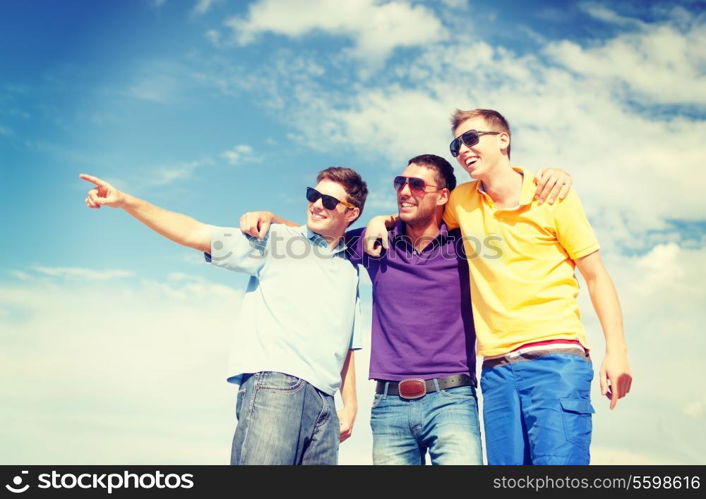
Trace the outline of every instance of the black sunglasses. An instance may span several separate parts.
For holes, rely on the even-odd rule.
[[[406,184],[408,184],[411,192],[416,194],[420,194],[434,191],[426,191],[426,187],[438,187],[435,185],[427,184],[423,179],[416,177],[396,176],[393,181],[393,185],[395,190],[399,192],[403,189]]]
[[[462,142],[468,147],[476,145],[480,141],[480,136],[489,134],[490,135],[496,135],[503,132],[469,130],[452,140],[449,147],[452,157],[458,157]]]
[[[339,203],[348,208],[354,208],[355,206],[345,201],[339,200],[332,196],[321,193],[315,189],[311,187],[307,187],[306,193],[306,197],[309,202],[314,203],[321,197],[323,207],[328,210],[334,210]]]

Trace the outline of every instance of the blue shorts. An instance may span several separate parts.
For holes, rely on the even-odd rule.
[[[507,356],[484,361],[481,382],[484,405],[483,411],[488,464],[493,465],[589,465],[593,407],[590,401],[590,388],[593,375],[592,365],[588,354],[534,352],[530,354]]]

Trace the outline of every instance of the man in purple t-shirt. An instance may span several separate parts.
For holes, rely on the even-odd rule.
[[[468,268],[459,231],[448,231],[442,221],[444,207],[456,183],[453,168],[446,159],[428,154],[411,158],[402,175],[394,178],[400,218],[389,235],[386,249],[378,259],[364,253],[365,228],[346,233],[347,252],[351,262],[365,265],[373,285],[373,307],[370,378],[376,380],[376,391],[371,416],[373,435],[373,460],[375,464],[423,464],[428,451],[432,464],[482,464],[481,438],[475,384],[475,335],[471,310]]]

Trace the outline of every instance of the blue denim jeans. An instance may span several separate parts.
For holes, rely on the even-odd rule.
[[[371,415],[371,424],[373,435],[373,462],[377,465],[422,465],[425,461],[425,456],[428,451],[433,465],[459,464],[482,464],[482,451],[478,407],[475,388],[471,386],[464,386],[428,393],[422,398],[411,400],[404,399],[396,395],[375,394]]]
[[[589,465],[593,410],[590,400],[590,388],[593,375],[592,365],[588,357],[569,354],[548,354],[530,360],[516,359],[507,364],[482,370],[481,384],[484,404],[484,419],[488,464],[493,465]]]
[[[266,371],[244,376],[239,390],[236,407],[237,425],[232,446],[231,465],[337,465],[340,429],[333,396],[322,392],[304,380],[297,377],[277,372]]]

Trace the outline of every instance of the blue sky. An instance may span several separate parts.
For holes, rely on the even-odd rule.
[[[635,378],[634,393],[612,413],[597,399],[595,454],[597,462],[706,463],[706,401],[697,383],[706,373],[697,353],[664,359],[663,350],[697,352],[706,345],[700,332],[706,263],[706,223],[703,200],[706,122],[706,1],[656,2],[466,1],[197,0],[137,0],[121,2],[4,1],[0,25],[0,211],[6,234],[0,241],[0,336],[3,377],[13,382],[0,389],[12,405],[2,418],[0,462],[225,462],[231,425],[232,389],[223,382],[229,318],[235,312],[244,278],[204,266],[201,256],[158,237],[123,213],[108,209],[88,210],[83,202],[88,185],[77,178],[81,171],[102,177],[128,192],[209,223],[232,226],[246,210],[268,209],[303,220],[303,194],[318,170],[333,164],[360,170],[372,190],[364,217],[395,210],[390,178],[415,154],[430,152],[448,157],[448,117],[455,108],[496,107],[513,125],[513,160],[527,168],[562,167],[572,174],[621,295]],[[369,451],[367,359],[361,356],[361,411],[354,438],[342,448],[342,462],[367,462]],[[154,421],[174,406],[179,385],[195,396],[181,422],[193,431],[184,437],[177,424],[156,427]],[[111,419],[112,442],[99,452],[91,442],[106,430],[100,422],[107,412],[117,414],[116,392],[132,417]],[[37,412],[52,376],[67,387],[67,397],[50,402],[46,417]],[[599,364],[603,340],[586,296],[582,296],[585,317]],[[42,454],[42,441],[83,441],[76,454]],[[667,442],[687,435],[694,447],[685,449]],[[141,451],[130,451],[123,442],[133,442]],[[196,418],[212,430],[188,422]]]

